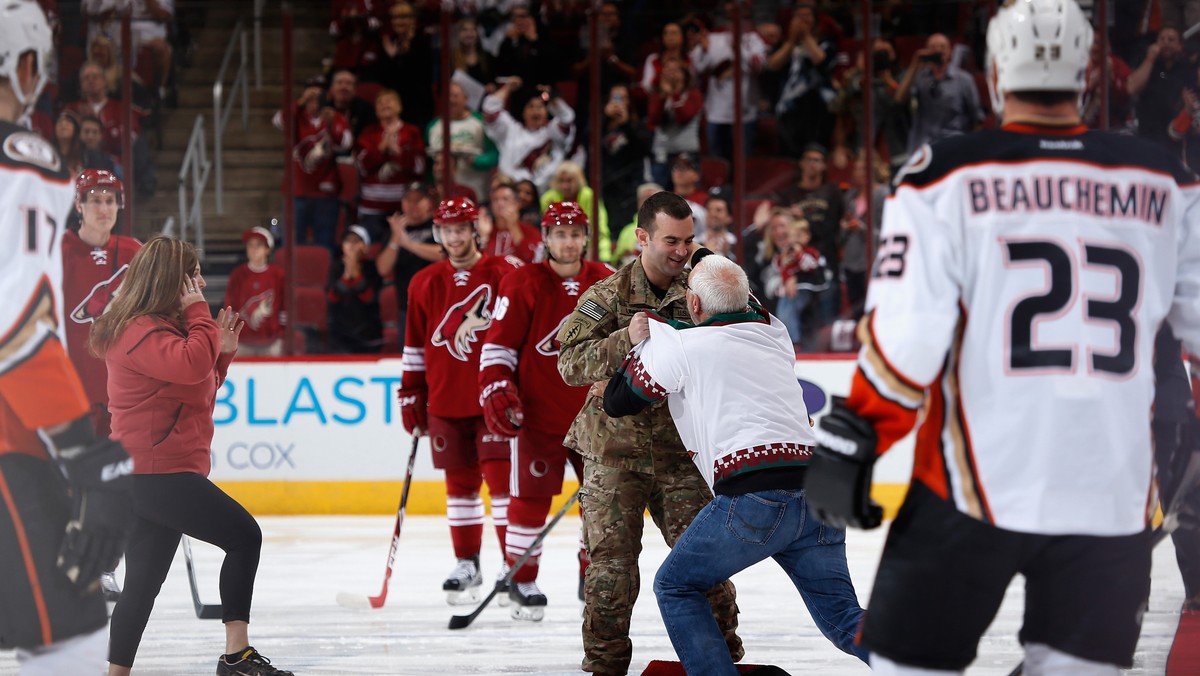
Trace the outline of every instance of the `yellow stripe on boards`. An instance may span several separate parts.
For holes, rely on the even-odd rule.
[[[395,514],[404,484],[400,481],[361,482],[357,481],[307,482],[303,481],[271,482],[251,482],[221,481],[216,484],[255,515],[372,515]],[[443,481],[414,481],[409,497],[406,514],[414,515],[444,515],[446,511],[445,488]],[[884,506],[886,518],[894,518],[908,487],[901,484],[878,484],[873,487],[872,494],[875,500]],[[578,486],[575,481],[564,481],[563,492],[552,501],[551,513],[556,513]],[[483,490],[487,507],[486,483]]]

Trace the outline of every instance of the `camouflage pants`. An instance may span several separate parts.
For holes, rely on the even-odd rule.
[[[652,475],[609,467],[585,458],[580,500],[585,537],[592,560],[585,577],[585,607],[582,631],[585,654],[582,671],[606,674],[626,674],[632,655],[632,643],[629,637],[631,614],[640,589],[640,572],[638,566],[644,523],[644,513],[647,508],[668,545],[673,546],[700,510],[711,501],[711,492],[689,459],[680,452],[679,459],[660,463],[656,458],[656,473]],[[708,598],[736,663],[743,653],[740,639],[736,636],[737,613],[734,585],[728,580],[709,591]]]

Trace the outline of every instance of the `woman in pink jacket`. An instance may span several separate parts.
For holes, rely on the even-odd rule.
[[[248,620],[262,537],[257,521],[239,504],[208,480],[215,395],[236,352],[242,323],[232,308],[223,308],[214,322],[202,293],[205,284],[193,246],[169,237],[153,237],[133,258],[119,293],[92,329],[89,341],[94,352],[106,360],[113,437],[125,446],[134,462],[133,523],[126,552],[126,588],[111,615],[108,676],[128,675],[156,597],[168,572],[183,533],[222,548],[226,554],[219,581],[226,635],[225,653],[218,659],[217,674],[247,674],[257,676],[291,676],[292,672],[278,670],[248,644]]]

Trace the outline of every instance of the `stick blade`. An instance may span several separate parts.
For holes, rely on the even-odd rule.
[[[223,615],[223,607],[219,604],[214,605],[203,605],[198,608],[197,613],[197,617],[200,619],[222,619]]]
[[[454,615],[450,618],[449,625],[449,629],[454,630],[466,628],[471,624],[476,615],[472,614],[470,615]]]
[[[384,602],[384,597],[373,597],[345,592],[338,592],[336,599],[337,603],[342,606],[347,608],[368,610],[381,608]]]

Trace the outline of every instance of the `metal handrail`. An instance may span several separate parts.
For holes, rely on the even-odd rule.
[[[202,260],[205,254],[205,233],[203,215],[203,198],[212,164],[207,157],[203,115],[197,115],[193,127],[182,162],[178,178],[178,195],[180,216],[179,227],[179,237],[187,242],[190,230],[194,232],[194,243]],[[191,199],[189,204],[188,194],[189,186],[191,190]]]
[[[214,144],[213,161],[216,170],[215,189],[216,212],[223,215],[223,145],[224,135],[233,106],[240,94],[242,105],[242,124],[244,129],[249,130],[248,58],[247,37],[243,21],[239,20],[235,26],[213,85]],[[224,96],[225,75],[236,46],[240,47],[238,67],[230,87],[234,94],[226,100]]]

